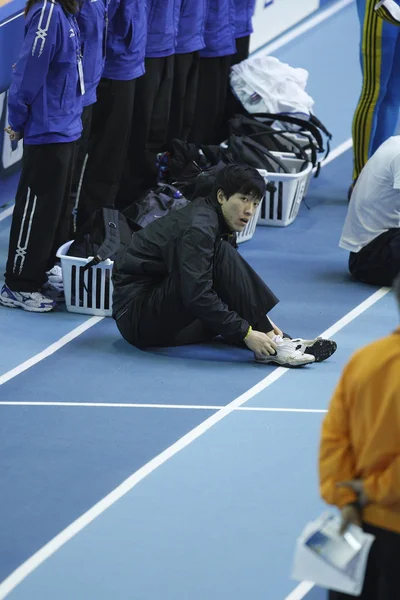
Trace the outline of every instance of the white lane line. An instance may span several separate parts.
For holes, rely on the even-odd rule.
[[[386,287],[382,287],[357,306],[334,324],[326,330],[321,335],[321,337],[330,338],[346,326],[382,298],[389,292],[391,291],[391,288]]]
[[[334,15],[354,2],[354,0],[340,0],[332,6],[317,13],[315,16],[311,17],[287,33],[282,35],[265,46],[253,52],[250,56],[258,56],[270,54],[292,41],[304,33],[315,27]]]
[[[39,353],[19,365],[13,369],[2,375],[0,375],[0,386],[14,378],[46,358],[53,354],[67,344],[92,327],[102,320],[105,317],[91,317],[80,325],[67,334],[62,337]]]
[[[226,417],[242,406],[252,398],[290,371],[290,369],[279,367],[249,390],[222,408],[139,469],[111,492],[51,540],[21,565],[0,584],[0,600],[4,599],[9,593],[46,560],[105,511],[124,496],[149,475],[166,462],[201,436]],[[351,311],[321,335],[325,337],[332,332],[337,332],[351,322],[385,295],[390,289],[382,288]]]
[[[0,222],[5,219],[9,216],[12,215],[14,208],[14,206],[10,206],[9,208],[5,209],[0,212]]]
[[[7,20],[0,23],[0,28],[10,23],[16,19],[24,15],[24,12],[20,12]]]
[[[314,583],[306,581],[302,581],[284,600],[302,600],[310,591],[314,586]]]
[[[13,406],[36,407],[63,407],[86,408],[119,408],[142,409],[157,409],[180,410],[198,410],[217,411],[224,407],[216,405],[184,405],[162,404],[128,403],[99,403],[59,402],[54,402],[4,401],[0,401],[0,406]],[[263,412],[279,412],[302,413],[327,413],[326,409],[309,409],[287,408],[263,407],[255,407],[239,406],[234,411]]]
[[[344,153],[348,150],[353,147],[353,141],[351,137],[331,151],[329,155],[325,160],[321,161],[321,167],[325,166]]]

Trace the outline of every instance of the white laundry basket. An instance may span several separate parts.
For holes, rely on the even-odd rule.
[[[287,147],[287,151],[293,158],[293,153],[299,152],[298,151],[297,147],[289,143],[291,139],[298,145],[303,148],[305,153],[310,161],[312,160],[312,152],[310,148],[304,148],[309,142],[309,138],[306,136],[298,134],[294,132],[285,132],[285,137],[279,138],[281,143]],[[312,179],[317,167],[314,167],[310,172],[306,185],[304,193],[304,197],[307,195],[308,189]],[[287,153],[283,153],[284,157]]]
[[[112,299],[113,287],[111,278],[113,266],[113,261],[108,259],[82,272],[82,268],[94,257],[90,257],[86,259],[67,255],[68,250],[73,241],[69,241],[59,248],[57,252],[57,256],[60,260],[63,274],[64,290],[67,311],[72,312],[107,317],[112,315]]]
[[[305,193],[312,171],[312,162],[307,163],[305,168],[301,170],[304,165],[304,160],[293,157],[290,153],[278,153],[274,152],[275,155],[280,158],[289,172],[269,172],[265,170],[259,170],[260,174],[269,182],[275,184],[276,190],[267,193],[264,201],[262,204],[258,219],[258,225],[273,226],[286,226],[292,223],[295,219],[299,211],[300,205],[304,197]]]
[[[259,204],[257,208],[256,212],[246,226],[243,231],[237,234],[237,244],[242,243],[251,239],[255,232],[263,200]]]

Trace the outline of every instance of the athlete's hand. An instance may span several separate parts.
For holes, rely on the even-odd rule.
[[[355,480],[346,481],[338,483],[336,487],[345,487],[349,488],[354,491],[357,495],[359,504],[363,507],[367,505],[370,501],[365,492],[364,487],[363,481],[359,479],[353,479]]]
[[[362,526],[362,520],[361,516],[360,509],[354,505],[350,504],[345,506],[341,510],[341,515],[340,534],[343,535],[351,523],[360,527]]]
[[[12,141],[19,141],[21,138],[21,133],[15,131],[9,126],[5,128],[5,132],[9,135],[9,139]]]
[[[252,330],[249,334],[244,341],[248,348],[253,351],[256,356],[259,357],[273,355],[275,355],[277,346],[268,335],[262,332]]]
[[[273,331],[275,334],[276,335],[283,337],[284,337],[283,331],[270,319],[269,319],[272,326],[273,327]]]

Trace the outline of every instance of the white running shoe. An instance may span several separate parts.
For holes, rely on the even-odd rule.
[[[19,292],[13,291],[4,283],[0,293],[0,304],[7,307],[18,308],[31,312],[48,312],[57,307],[56,302],[50,299],[39,292]]]
[[[256,362],[267,364],[276,364],[285,367],[300,367],[315,362],[315,357],[309,354],[306,354],[297,349],[297,345],[291,340],[287,338],[283,338],[280,336],[276,336],[274,340],[277,346],[276,355],[263,356],[259,357],[255,355]]]
[[[337,344],[333,340],[325,339],[319,337],[311,340],[307,340],[300,338],[292,339],[291,341],[296,344],[296,349],[311,355],[315,356],[315,362],[321,362],[329,358],[335,352],[337,348]]]

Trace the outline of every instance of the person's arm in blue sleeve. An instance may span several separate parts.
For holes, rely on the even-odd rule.
[[[34,13],[30,21],[24,40],[21,52],[15,66],[8,99],[9,121],[11,129],[22,133],[28,116],[28,109],[45,83],[49,68],[57,48],[58,24],[58,15],[54,11],[54,4],[45,0],[42,5],[38,5],[31,9]]]

